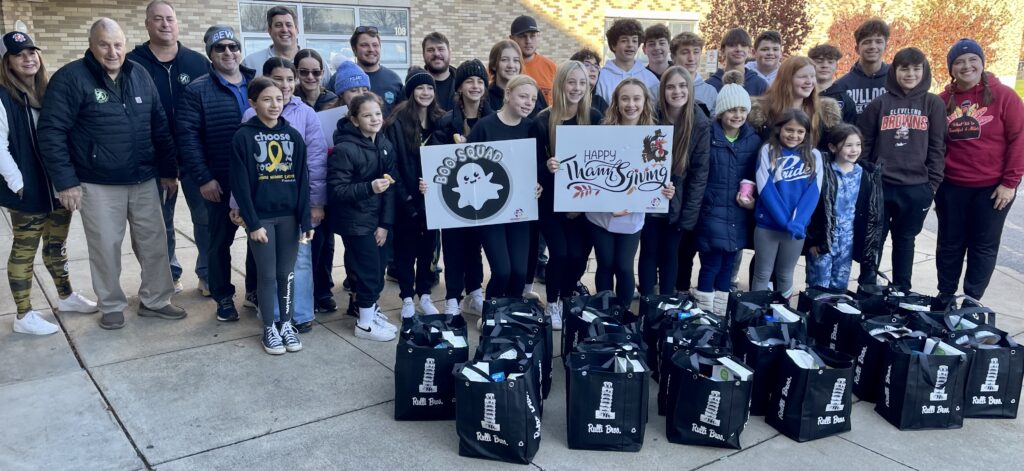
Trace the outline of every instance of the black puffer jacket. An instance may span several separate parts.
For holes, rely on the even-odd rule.
[[[360,236],[371,235],[379,227],[391,229],[395,219],[395,189],[391,188],[380,194],[374,194],[371,184],[373,180],[383,178],[384,173],[395,177],[395,149],[383,133],[378,133],[374,142],[367,138],[347,120],[341,120],[335,133],[335,151],[328,161],[327,182],[328,196],[327,215],[330,228],[335,234]]]
[[[0,101],[5,109],[8,128],[7,148],[22,177],[22,193],[20,197],[8,187],[10,182],[0,181],[0,206],[22,212],[49,213],[56,208],[52,186],[43,166],[38,149],[36,125],[27,98],[23,92],[0,87]],[[11,94],[18,94],[22,98],[19,104]]]
[[[226,195],[230,188],[229,179],[231,156],[230,147],[234,135],[242,124],[242,114],[235,96],[215,75],[212,65],[208,74],[192,81],[186,88],[178,103],[175,131],[183,162],[183,176],[188,176],[200,186],[216,179]],[[241,71],[247,81],[251,81],[256,74],[253,70],[242,67]]]
[[[859,263],[873,263],[878,261],[885,235],[883,226],[884,212],[884,204],[881,166],[864,161],[858,161],[863,170],[855,210],[852,258]],[[820,253],[829,253],[831,249],[831,237],[835,224],[835,201],[838,182],[830,163],[826,163],[828,167],[823,173],[821,196],[807,229],[805,248],[817,247]]]
[[[175,125],[174,116],[177,100],[182,94],[186,86],[194,80],[208,73],[210,65],[209,60],[201,54],[185,47],[178,41],[178,52],[169,64],[165,65],[152,52],[148,41],[139,45],[132,51],[127,54],[127,58],[135,61],[149,73],[161,97],[161,102],[164,107],[173,134]]]
[[[78,186],[81,182],[110,185],[128,185],[141,183],[157,177],[177,178],[177,152],[157,90],[149,74],[134,62],[126,59],[120,72],[121,90],[116,93],[108,87],[103,77],[107,74],[89,50],[83,58],[69,63],[56,72],[49,83],[38,125],[39,149],[55,189],[59,191]]]
[[[397,181],[393,186],[395,191],[396,217],[416,219],[425,227],[425,204],[423,195],[419,190],[419,180],[422,174],[422,167],[420,151],[421,141],[410,142],[401,124],[397,121],[385,127],[384,134],[395,150],[395,157],[396,173],[391,176]],[[433,123],[429,123],[428,136],[432,136],[435,127]]]
[[[708,177],[710,166],[711,121],[698,108],[694,108],[694,118],[691,137],[687,153],[688,159],[687,165],[682,176],[672,175],[672,181],[676,188],[675,194],[669,205],[669,223],[681,230],[692,231],[696,225],[701,213],[701,207],[708,182]],[[667,120],[661,124],[669,124]]]

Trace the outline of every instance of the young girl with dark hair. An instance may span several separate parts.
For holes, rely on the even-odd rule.
[[[297,77],[299,84],[295,93],[306,104],[318,112],[326,109],[338,99],[337,95],[323,86],[322,78],[327,70],[319,53],[313,49],[301,49],[295,56],[293,63],[298,73]]]
[[[773,126],[769,140],[760,150],[756,178],[758,197],[755,212],[756,227],[754,234],[755,261],[752,291],[767,290],[773,271],[776,277],[775,289],[788,299],[793,293],[793,272],[803,248],[808,223],[818,203],[822,182],[822,157],[818,150],[814,149],[809,135],[812,131],[811,119],[802,110],[790,109],[783,112]]]
[[[630,306],[635,289],[634,261],[640,240],[640,233],[645,223],[645,214],[626,211],[586,213],[587,220],[593,225],[591,230],[597,260],[596,287],[598,291],[602,291],[615,289],[617,302],[624,306]],[[622,80],[614,89],[610,106],[602,124],[611,125],[656,125],[652,96],[645,84],[637,78],[629,77]],[[675,192],[674,186],[670,181],[661,192],[669,200],[673,199]]]
[[[385,134],[394,145],[396,152],[396,165],[399,184],[395,184],[396,211],[394,241],[394,265],[403,304],[401,313],[403,318],[414,316],[418,307],[414,304],[413,295],[419,295],[419,309],[425,314],[439,314],[437,308],[433,305],[430,294],[433,278],[431,267],[439,231],[427,229],[424,199],[418,184],[422,175],[420,148],[428,143],[444,112],[437,104],[433,77],[422,68],[414,67],[409,71],[404,87],[406,99],[395,108],[385,124]]]
[[[881,248],[882,236],[883,200],[880,174],[872,164],[859,160],[862,150],[862,134],[855,126],[843,123],[837,126],[829,133],[827,143],[832,159],[822,170],[822,187],[820,200],[808,226],[805,244],[806,254],[806,277],[808,286],[819,286],[845,290],[848,284],[852,262],[859,261],[863,270],[876,271],[875,261]]]
[[[639,267],[639,291],[642,296],[654,295],[654,286],[658,285],[660,294],[668,295],[676,293],[677,279],[680,275],[690,278],[693,259],[696,253],[696,242],[692,231],[697,222],[707,182],[709,153],[710,125],[704,114],[695,106],[692,77],[682,66],[671,66],[662,75],[659,88],[659,123],[674,125],[671,180],[678,190],[670,202],[668,214],[647,214],[641,237]]]
[[[479,235],[477,228],[452,228],[441,230],[442,251],[446,292],[445,313],[452,315],[464,312],[481,315],[484,298],[482,286],[483,280],[483,265]],[[485,96],[488,80],[486,68],[478,59],[471,59],[460,64],[456,70],[454,86],[456,91],[455,106],[443,115],[432,137],[431,144],[446,144],[463,143],[475,125],[483,118],[493,113]],[[463,298],[464,291],[468,296]]]
[[[554,173],[559,169],[559,161],[556,155],[556,127],[561,126],[598,124],[601,119],[600,113],[592,107],[586,70],[582,62],[568,61],[558,67],[553,81],[552,96],[552,105],[539,113],[533,123],[531,134],[537,141],[538,180],[543,189],[539,203],[539,217],[538,224],[547,244],[550,259],[546,274],[546,311],[554,329],[560,330],[562,323],[562,300],[572,296],[581,275],[575,268],[585,264],[590,250],[590,244],[585,242],[589,237],[586,219],[581,217],[579,213],[554,213]]]
[[[354,298],[349,299],[356,306],[358,318],[354,331],[356,337],[377,341],[391,341],[395,336],[398,328],[387,320],[377,303],[383,286],[386,257],[384,246],[395,219],[395,191],[388,191],[395,174],[395,149],[381,131],[384,122],[381,98],[372,93],[356,96],[348,105],[348,126],[339,121],[334,154],[329,161],[327,180],[329,223],[333,232],[342,236],[353,277]]]
[[[283,93],[269,78],[259,77],[250,82],[247,89],[250,104],[255,110],[255,116],[244,123],[234,136],[232,144],[231,179],[232,196],[237,203],[249,240],[249,246],[258,271],[257,292],[264,305],[260,311],[263,324],[262,344],[266,352],[276,355],[302,350],[302,346],[292,322],[295,262],[299,244],[308,242],[313,235],[310,213],[308,173],[306,166],[306,146],[302,136],[281,115],[284,106]],[[268,307],[276,300],[280,314],[280,329],[274,325],[274,310]]]
[[[517,43],[511,40],[501,40],[493,45],[489,53],[487,70],[491,77],[487,98],[492,109],[497,110],[503,107],[506,87],[512,78],[523,73],[523,66],[524,60],[522,51]],[[543,94],[539,94],[533,112],[529,115],[531,119],[548,106]]]

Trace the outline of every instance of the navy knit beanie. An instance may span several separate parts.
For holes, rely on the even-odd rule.
[[[984,67],[985,55],[980,45],[972,39],[964,38],[956,42],[949,50],[947,56],[947,67],[951,75],[952,73],[951,69],[954,61],[961,55],[971,53],[978,55],[980,58]]]
[[[409,70],[409,74],[404,85],[404,91],[406,99],[410,98],[417,87],[421,85],[429,85],[432,87],[437,87],[433,76],[422,69],[417,67],[414,67]]]
[[[470,59],[460,64],[456,70],[454,86],[455,90],[459,89],[464,81],[471,77],[480,77],[484,84],[484,88],[486,89],[488,82],[487,70],[479,59]]]

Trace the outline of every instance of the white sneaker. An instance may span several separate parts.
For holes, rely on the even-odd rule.
[[[470,314],[480,316],[482,315],[483,301],[482,293],[478,296],[472,293],[468,296],[464,297],[461,303],[461,311]]]
[[[184,290],[183,285],[180,280],[175,280],[173,281],[174,289],[174,293],[177,294],[181,293]]]
[[[396,337],[396,333],[385,329],[373,322],[369,327],[363,328],[357,323],[354,329],[354,333],[355,337],[368,340],[384,342],[391,341]]]
[[[375,311],[375,316],[373,321],[375,325],[392,333],[396,333],[399,329],[398,327],[390,322],[386,315],[384,315],[380,309],[379,305],[374,304],[373,308]]]
[[[13,332],[34,335],[52,335],[60,330],[58,326],[48,321],[41,316],[39,312],[30,309],[23,318],[15,320],[13,324]]]
[[[403,303],[401,312],[401,316],[403,319],[412,317],[416,314],[416,310],[415,305],[412,297],[407,297],[403,299]]]
[[[445,311],[443,312],[447,315],[459,315],[461,311],[460,310],[460,306],[458,300],[454,298],[446,299]]]
[[[441,313],[434,305],[432,300],[429,294],[425,294],[420,296],[419,303],[419,307],[422,313],[426,315],[435,315]]]
[[[199,280],[197,288],[201,296],[206,297],[211,297],[211,293],[209,289],[208,284],[202,280]]]
[[[553,330],[562,330],[562,306],[561,301],[557,301],[546,304],[545,314],[549,317]]]
[[[95,302],[81,295],[77,292],[74,292],[66,298],[60,300],[58,304],[58,311],[62,312],[91,313],[97,312],[97,306]]]

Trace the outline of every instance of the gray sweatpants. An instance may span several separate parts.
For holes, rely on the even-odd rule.
[[[767,290],[771,276],[774,270],[776,277],[774,290],[781,293],[787,297],[792,294],[794,269],[803,249],[804,239],[793,240],[788,233],[756,227],[754,233],[754,243],[755,251],[753,285],[752,283],[751,291]]]
[[[269,241],[265,244],[248,239],[248,243],[257,268],[257,296],[264,308],[260,310],[264,326],[274,325],[275,312],[270,303],[276,301],[279,306],[280,320],[284,322],[292,320],[294,301],[294,270],[298,249],[299,228],[295,216],[284,216],[259,220],[266,232]]]

